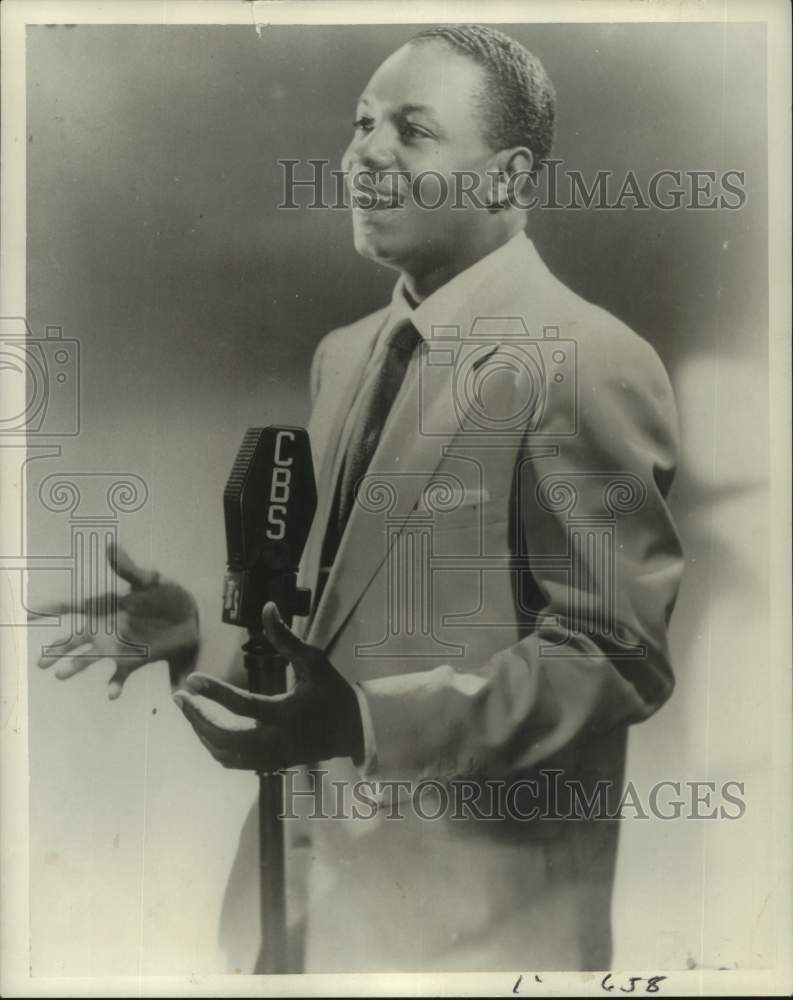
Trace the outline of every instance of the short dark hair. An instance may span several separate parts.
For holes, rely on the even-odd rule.
[[[457,51],[471,58],[485,70],[490,86],[480,100],[486,140],[496,150],[524,145],[532,151],[535,172],[550,155],[553,143],[556,108],[555,90],[540,60],[514,39],[495,29],[479,24],[458,25],[444,24],[425,29],[412,38],[411,42],[439,40],[445,42]]]

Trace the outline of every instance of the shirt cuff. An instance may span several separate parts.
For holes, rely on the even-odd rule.
[[[363,760],[354,762],[363,776],[367,778],[377,767],[377,758],[374,727],[370,707],[363,689],[357,683],[352,685],[357,698],[361,717],[364,747]]]

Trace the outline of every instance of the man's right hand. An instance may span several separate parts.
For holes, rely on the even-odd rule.
[[[54,602],[31,614],[32,620],[41,615],[74,615],[72,635],[60,645],[40,657],[37,664],[45,669],[59,662],[55,674],[58,679],[68,679],[99,660],[109,659],[115,661],[116,669],[109,682],[108,695],[110,699],[118,699],[129,674],[148,663],[165,660],[169,667],[173,687],[193,668],[199,647],[198,609],[194,597],[178,584],[160,580],[159,573],[144,570],[137,566],[121,546],[111,543],[107,550],[108,561],[116,576],[130,584],[130,591],[126,594],[108,593],[74,604],[68,601]],[[115,602],[116,608],[116,626],[107,630],[106,623]],[[130,644],[144,648],[138,653],[130,654]]]

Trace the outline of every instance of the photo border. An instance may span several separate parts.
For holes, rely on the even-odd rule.
[[[775,852],[779,865],[775,907],[778,965],[770,970],[630,970],[630,975],[665,975],[660,994],[683,996],[789,994],[793,985],[790,950],[793,939],[791,748],[791,441],[790,148],[790,8],[783,2],[716,2],[712,0],[600,2],[596,0],[558,0],[554,2],[428,2],[374,3],[361,0],[229,0],[113,2],[6,0],[2,5],[2,269],[0,273],[0,306],[3,315],[25,316],[26,227],[25,30],[27,24],[250,24],[252,30],[265,31],[267,25],[480,21],[487,22],[680,22],[765,21],[768,25],[769,309],[769,431],[771,454],[770,548],[771,662],[759,668],[773,670],[778,714],[770,720],[779,793],[773,805]],[[204,996],[369,995],[496,996],[512,994],[516,976],[510,973],[470,974],[296,975],[268,981],[259,976],[32,978],[29,959],[28,696],[24,628],[0,628],[2,703],[1,810],[2,925],[2,996]],[[549,973],[524,969],[521,995],[603,996],[602,973]],[[0,481],[4,511],[0,552],[12,551],[23,512],[21,484],[9,479],[10,466],[0,448]],[[4,580],[0,598],[7,615],[20,612]],[[542,985],[532,981],[535,971],[542,973]]]

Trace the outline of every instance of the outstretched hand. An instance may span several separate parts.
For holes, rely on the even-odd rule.
[[[112,542],[107,547],[107,560],[116,576],[130,585],[130,592],[122,596],[112,591],[77,602],[65,601],[52,602],[29,616],[34,623],[36,617],[50,615],[73,615],[72,635],[59,644],[54,644],[38,658],[38,665],[46,669],[58,663],[54,676],[61,680],[70,678],[98,661],[109,659],[115,661],[116,669],[109,682],[108,695],[110,699],[118,698],[130,674],[148,663],[164,660],[168,662],[173,684],[192,667],[199,647],[198,615],[196,602],[190,593],[176,583],[161,581],[158,572],[141,569],[120,545]],[[115,628],[107,628],[115,605]]]
[[[193,673],[174,698],[202,742],[215,759],[226,767],[271,772],[284,768],[345,756],[358,760],[363,756],[363,736],[358,700],[352,687],[331,664],[323,651],[302,641],[282,621],[274,603],[267,603],[262,616],[264,632],[274,648],[292,663],[296,679],[295,687],[287,693],[271,696],[253,694],[204,674]]]

